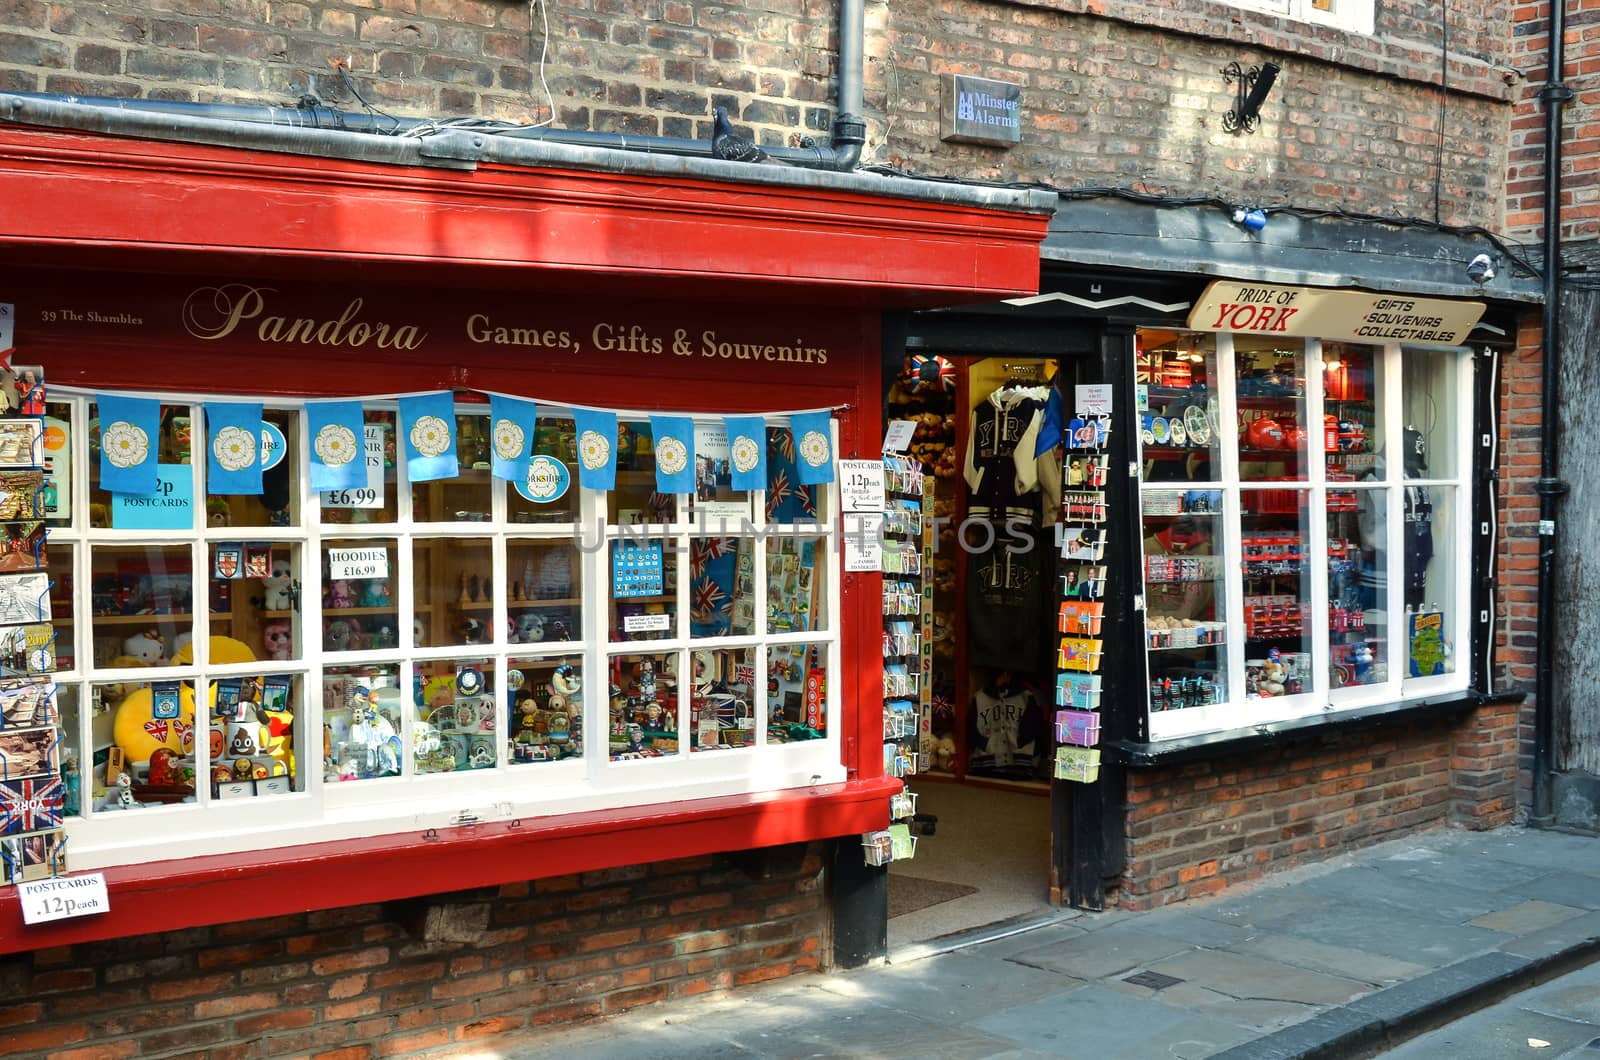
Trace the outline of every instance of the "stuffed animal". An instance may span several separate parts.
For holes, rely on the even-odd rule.
[[[517,616],[514,634],[510,640],[514,643],[536,643],[545,639],[545,620],[542,614],[532,611],[524,611]]]
[[[351,623],[343,619],[336,619],[329,623],[325,632],[324,649],[330,651],[350,651],[353,632]]]
[[[413,620],[413,647],[420,647],[426,645],[425,627],[420,617]]]
[[[261,580],[265,593],[263,608],[273,611],[289,611],[293,605],[292,582],[292,569],[288,558],[273,560],[271,575]]]
[[[165,658],[165,645],[163,639],[152,630],[135,634],[125,639],[123,646],[123,654],[139,660],[143,665],[152,666],[161,664]]]
[[[131,809],[137,805],[132,792],[132,778],[126,773],[119,773],[114,786],[97,802],[95,809],[99,811]]]
[[[278,661],[289,660],[292,656],[292,641],[290,624],[284,621],[278,620],[267,623],[263,628],[263,642],[269,659]]]
[[[1262,664],[1258,688],[1259,694],[1264,697],[1272,697],[1284,695],[1286,675],[1286,669],[1281,661],[1270,659]]]
[[[227,501],[220,498],[212,498],[207,501],[206,507],[207,523],[208,527],[225,527],[231,525],[231,512]]]
[[[385,579],[368,579],[363,586],[360,599],[360,606],[367,607],[387,607],[391,605],[392,597],[391,591]]]
[[[331,582],[328,589],[328,598],[326,606],[331,609],[345,609],[355,606],[355,599],[349,582],[341,579]]]
[[[945,771],[950,771],[953,767],[957,749],[953,737],[949,736],[939,737],[935,746],[933,760],[935,768]]]
[[[458,631],[462,639],[462,643],[469,645],[482,644],[486,635],[486,629],[483,622],[474,618],[467,618],[461,622]]]

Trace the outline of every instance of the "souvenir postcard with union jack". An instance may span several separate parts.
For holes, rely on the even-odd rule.
[[[20,728],[56,723],[58,719],[55,696],[56,684],[47,678],[27,678],[0,681],[0,729]]]
[[[59,773],[59,731],[51,726],[0,731],[0,780],[12,781]]]
[[[0,782],[0,836],[62,827],[65,810],[65,784],[60,776],[49,776],[18,781]]]

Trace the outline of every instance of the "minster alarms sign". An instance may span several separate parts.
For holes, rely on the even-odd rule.
[[[1484,303],[1353,291],[1216,281],[1210,284],[1189,315],[1188,326],[1197,330],[1281,336],[1315,337],[1372,343],[1394,342],[1460,346],[1486,310]]]

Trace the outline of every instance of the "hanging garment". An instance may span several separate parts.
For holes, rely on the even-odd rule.
[[[1040,497],[1030,495],[1039,489],[1037,442],[1046,407],[1047,387],[1003,387],[991,393],[971,414],[964,475],[970,491],[968,515],[1001,523],[1019,517],[1037,526],[1040,516]]]
[[[1039,734],[1042,730],[1042,713],[1036,698],[1024,687],[1012,685],[1007,687],[980,689],[973,697],[969,710],[967,771],[1016,779],[1031,778],[1035,772]]]
[[[1406,601],[1409,606],[1421,607],[1427,586],[1427,569],[1434,553],[1432,526],[1433,508],[1427,487],[1407,487],[1404,491],[1403,547]]]
[[[972,665],[1013,670],[1019,673],[1035,673],[1047,668],[1044,662],[1051,625],[1047,615],[1047,594],[1051,587],[1043,565],[1046,549],[1043,539],[1033,534],[1030,549],[1010,551],[1018,545],[1003,527],[996,527],[995,545],[985,551],[968,556],[967,599],[968,660]],[[975,545],[986,536],[973,531],[966,539]]]

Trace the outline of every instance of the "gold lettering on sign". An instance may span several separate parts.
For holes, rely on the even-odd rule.
[[[185,329],[193,336],[204,341],[216,341],[230,336],[246,322],[255,322],[257,338],[266,343],[361,347],[370,343],[379,348],[415,350],[427,339],[427,333],[410,324],[370,323],[359,318],[364,302],[360,297],[351,299],[337,318],[327,319],[265,315],[268,305],[266,296],[275,293],[274,289],[238,284],[195,289],[185,300],[182,316]]]
[[[715,331],[707,329],[701,335],[701,356],[708,358],[747,360],[759,360],[789,363],[824,365],[828,362],[827,348],[806,346],[797,337],[792,345],[730,342],[721,340]]]

